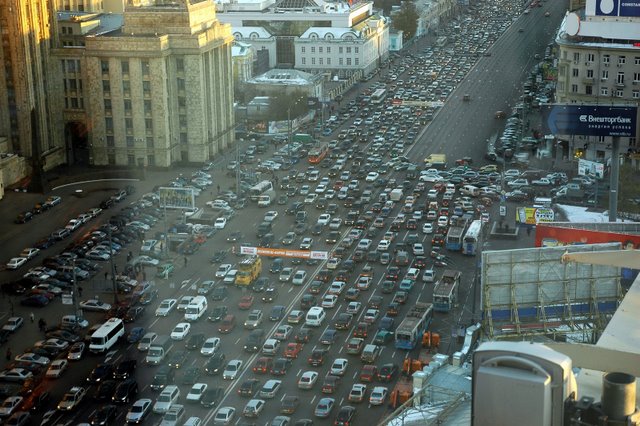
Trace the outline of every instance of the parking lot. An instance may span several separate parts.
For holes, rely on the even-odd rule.
[[[434,284],[445,270],[462,271],[458,301],[449,313],[434,313],[430,329],[439,334],[438,352],[452,354],[457,348],[453,333],[477,318],[478,295],[474,287],[478,257],[445,248],[450,230],[478,220],[487,229],[496,218],[497,203],[503,182],[515,193],[518,179],[534,180],[501,172],[503,168],[457,149],[433,151],[434,142],[420,138],[426,125],[437,127],[448,104],[466,103],[457,89],[479,60],[490,61],[491,47],[503,31],[518,32],[511,24],[518,11],[511,7],[501,7],[502,17],[484,3],[446,30],[450,41],[444,46],[423,47],[395,59],[391,66],[336,105],[328,130],[320,142],[280,142],[259,138],[244,144],[239,165],[229,160],[153,183],[133,184],[137,191],[123,183],[108,191],[96,191],[76,203],[65,196],[25,218],[26,211],[10,231],[13,235],[41,233],[26,243],[43,251],[16,256],[15,271],[5,271],[3,289],[25,321],[17,330],[33,330],[28,313],[47,320],[49,342],[17,342],[15,331],[4,334],[18,359],[5,366],[20,368],[4,379],[7,396],[17,394],[26,375],[29,390],[6,415],[31,407],[34,425],[48,412],[49,424],[123,423],[136,399],[149,399],[140,403],[148,424],[157,424],[168,405],[156,405],[160,390],[175,384],[180,392],[163,424],[182,424],[193,415],[206,424],[341,424],[354,418],[356,424],[379,423],[390,413],[390,398],[406,357],[416,359],[425,354],[421,336],[409,351],[392,336],[412,308],[433,302]],[[91,327],[110,317],[124,319],[127,343],[122,342],[98,356],[69,349],[88,329],[66,324],[71,333],[53,329],[71,307],[60,303],[61,293],[70,292],[74,278],[85,293],[77,295]],[[148,192],[153,186],[194,187],[197,208],[186,213],[158,208],[159,196]],[[166,339],[166,353],[157,364],[147,364],[148,351],[139,351],[137,339],[155,332],[157,344]],[[242,260],[241,246],[290,250],[287,256]],[[206,309],[185,322],[186,297],[205,296]],[[58,379],[46,360],[20,354],[32,348],[38,355],[67,361]],[[448,168],[425,164],[426,151],[447,154]],[[327,260],[310,260],[293,256],[299,250],[329,253]],[[246,195],[235,194],[235,175],[239,166]],[[81,403],[59,404],[67,392]],[[111,290],[115,281],[120,304],[115,307]],[[483,102],[469,89],[469,103]],[[136,393],[126,377],[135,376]],[[274,187],[257,185],[266,179]],[[492,110],[486,116],[495,125]],[[39,264],[48,269],[29,270]],[[544,175],[536,180],[558,178]]]

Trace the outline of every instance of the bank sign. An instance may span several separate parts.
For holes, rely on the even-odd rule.
[[[581,105],[583,106],[552,104],[542,106],[543,113],[546,117],[546,121],[548,128],[553,134],[568,135],[609,136],[636,137],[637,107],[627,106]]]
[[[595,0],[595,16],[633,17],[640,17],[640,0]]]

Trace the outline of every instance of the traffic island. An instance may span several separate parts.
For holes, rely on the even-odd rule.
[[[519,229],[514,223],[498,222],[493,222],[491,229],[490,236],[494,238],[505,239],[515,239],[518,237]]]

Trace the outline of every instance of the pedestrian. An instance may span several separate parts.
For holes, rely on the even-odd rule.
[[[105,271],[104,276],[105,281],[109,280],[108,279],[108,272]]]
[[[10,348],[7,348],[6,355],[6,359],[7,361],[11,361],[12,357],[12,352]]]
[[[116,276],[118,272],[117,269],[117,265],[114,264],[114,270]]]
[[[163,251],[163,243],[161,240],[160,245],[160,251]]]
[[[30,312],[30,319],[31,323],[34,323],[35,319],[35,316],[33,312]]]
[[[217,184],[217,192],[220,193],[221,189],[219,184]]]
[[[38,322],[38,325],[41,332],[43,332],[45,330],[46,324],[45,320],[41,318],[40,318]]]
[[[184,267],[186,267],[188,262],[188,259],[185,255],[184,260]]]
[[[82,297],[83,289],[83,288],[79,286],[78,289],[78,293],[80,297]]]

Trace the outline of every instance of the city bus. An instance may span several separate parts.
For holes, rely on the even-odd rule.
[[[395,347],[398,349],[412,350],[419,344],[421,344],[423,336],[427,329],[433,317],[433,309],[432,304],[417,302],[408,313],[395,331]]]
[[[253,201],[258,201],[261,195],[271,195],[271,196],[275,195],[274,187],[272,182],[268,180],[264,180],[250,188],[249,192],[250,200]]]
[[[308,162],[311,164],[317,164],[321,162],[327,155],[329,151],[328,144],[321,144],[321,145],[313,148],[309,151],[308,158]]]
[[[111,318],[106,322],[91,335],[89,350],[93,353],[103,353],[111,349],[125,333],[124,321],[118,318]]]
[[[450,312],[457,302],[458,296],[458,290],[460,282],[461,274],[459,271],[451,270],[445,270],[441,279],[435,284],[433,295],[433,309],[437,312]]]
[[[461,221],[461,223],[450,227],[447,233],[445,241],[445,246],[447,250],[456,251],[462,250],[463,242],[463,238],[465,234],[466,225],[466,221]]]
[[[379,104],[381,103],[385,100],[387,93],[386,89],[376,89],[371,96],[371,103],[375,104]]]
[[[462,249],[462,253],[465,255],[473,256],[477,254],[478,246],[480,237],[482,230],[482,220],[474,220],[470,225],[464,237]]]

